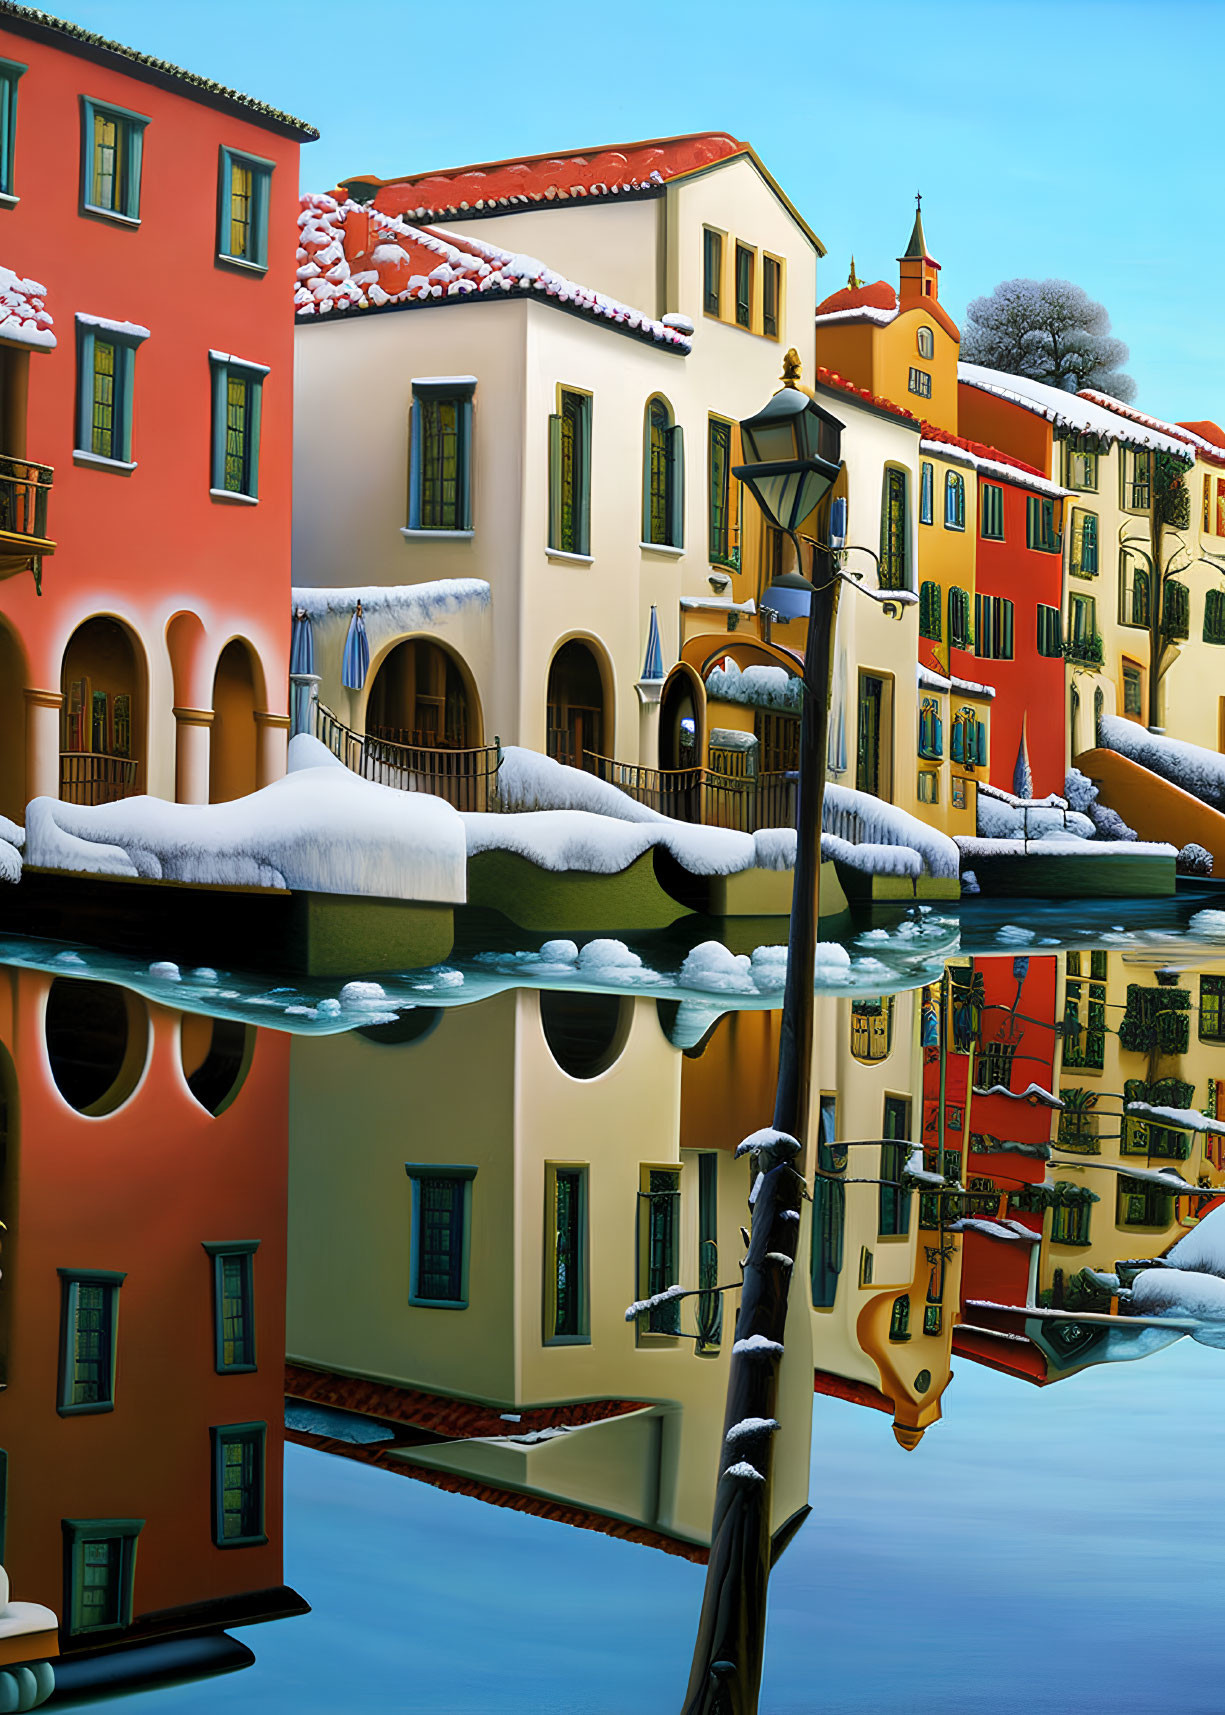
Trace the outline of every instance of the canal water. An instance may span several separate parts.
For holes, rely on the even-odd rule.
[[[44,1603],[60,1620],[55,1708],[110,1694],[145,1711],[408,1709],[455,1715],[661,1715],[682,1708],[703,1594],[739,1274],[755,1172],[734,1146],[771,1116],[785,951],[722,923],[677,935],[544,941],[488,922],[469,928],[445,967],[334,983],[171,965],[13,936],[0,942],[0,1132],[3,1136],[3,1556],[14,1600]],[[822,948],[818,961],[812,1141],[779,1381],[770,1512],[778,1553],[770,1583],[761,1709],[779,1715],[1215,1712],[1221,1708],[1221,1436],[1225,1362],[1225,915],[1212,895],[1162,901],[1000,902],[902,910]]]

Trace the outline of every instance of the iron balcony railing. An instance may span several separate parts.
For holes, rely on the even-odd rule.
[[[50,552],[55,545],[47,540],[48,501],[53,481],[53,467],[0,454],[0,545],[10,548],[18,545],[27,550]]]
[[[106,804],[132,795],[136,787],[137,760],[97,753],[78,752],[60,752],[60,800],[67,803],[88,806]]]
[[[398,789],[437,795],[463,811],[496,810],[496,782],[501,759],[500,745],[465,749],[435,748],[431,746],[403,744],[383,737],[358,734],[341,722],[325,704],[315,704],[315,734],[344,765],[366,779]]]
[[[586,750],[583,755],[584,766],[598,777],[611,783],[641,804],[678,820],[750,833],[766,828],[795,826],[798,774],[793,771],[760,774],[754,777],[735,777],[702,767],[674,770],[661,770],[617,761]]]

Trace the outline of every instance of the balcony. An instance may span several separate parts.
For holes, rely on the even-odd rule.
[[[1073,663],[1090,666],[1100,666],[1103,661],[1103,644],[1101,636],[1095,633],[1087,633],[1071,637],[1064,645],[1064,652],[1067,659]]]
[[[136,785],[137,763],[136,759],[89,752],[60,752],[60,802],[93,807],[133,795]]]
[[[452,748],[438,743],[405,743],[384,733],[360,735],[347,727],[324,704],[315,704],[315,734],[345,766],[369,780],[401,790],[422,792],[440,796],[460,811],[483,811],[496,809],[496,782],[502,754],[498,745],[475,748]],[[422,739],[431,735],[417,733],[400,735],[405,738]]]
[[[56,543],[47,538],[47,513],[54,472],[52,467],[0,454],[0,578],[8,577],[33,566],[36,584],[41,588],[41,557],[55,551]]]

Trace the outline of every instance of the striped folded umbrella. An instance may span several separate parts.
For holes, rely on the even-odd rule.
[[[300,606],[295,609],[292,620],[290,662],[289,669],[291,674],[314,675],[314,645],[312,621],[305,608]]]
[[[362,610],[362,604],[359,600],[345,640],[342,668],[342,684],[346,689],[357,690],[363,688],[369,665],[369,645]]]

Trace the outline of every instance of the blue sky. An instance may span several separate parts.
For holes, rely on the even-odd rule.
[[[1218,80],[1225,47],[1225,8],[1215,0],[1169,0],[1159,8],[1126,0],[954,0],[926,5],[884,0],[863,7],[821,0],[778,0],[768,9],[720,0],[675,0],[668,8],[522,7],[495,0],[431,6],[374,0],[351,6],[316,0],[69,0],[73,20],[280,105],[319,126],[323,140],[304,151],[304,182],[319,189],[352,172],[398,173],[709,128],[729,130],[751,141],[828,246],[822,290],[842,285],[852,248],[863,276],[892,278],[910,229],[914,190],[922,187],[928,243],[943,265],[943,302],[960,319],[968,299],[1015,275],[1071,277],[1108,305],[1116,331],[1130,346],[1141,406],[1171,418],[1225,417],[1225,346],[1208,317],[1225,261],[1225,229],[1218,212]]]

